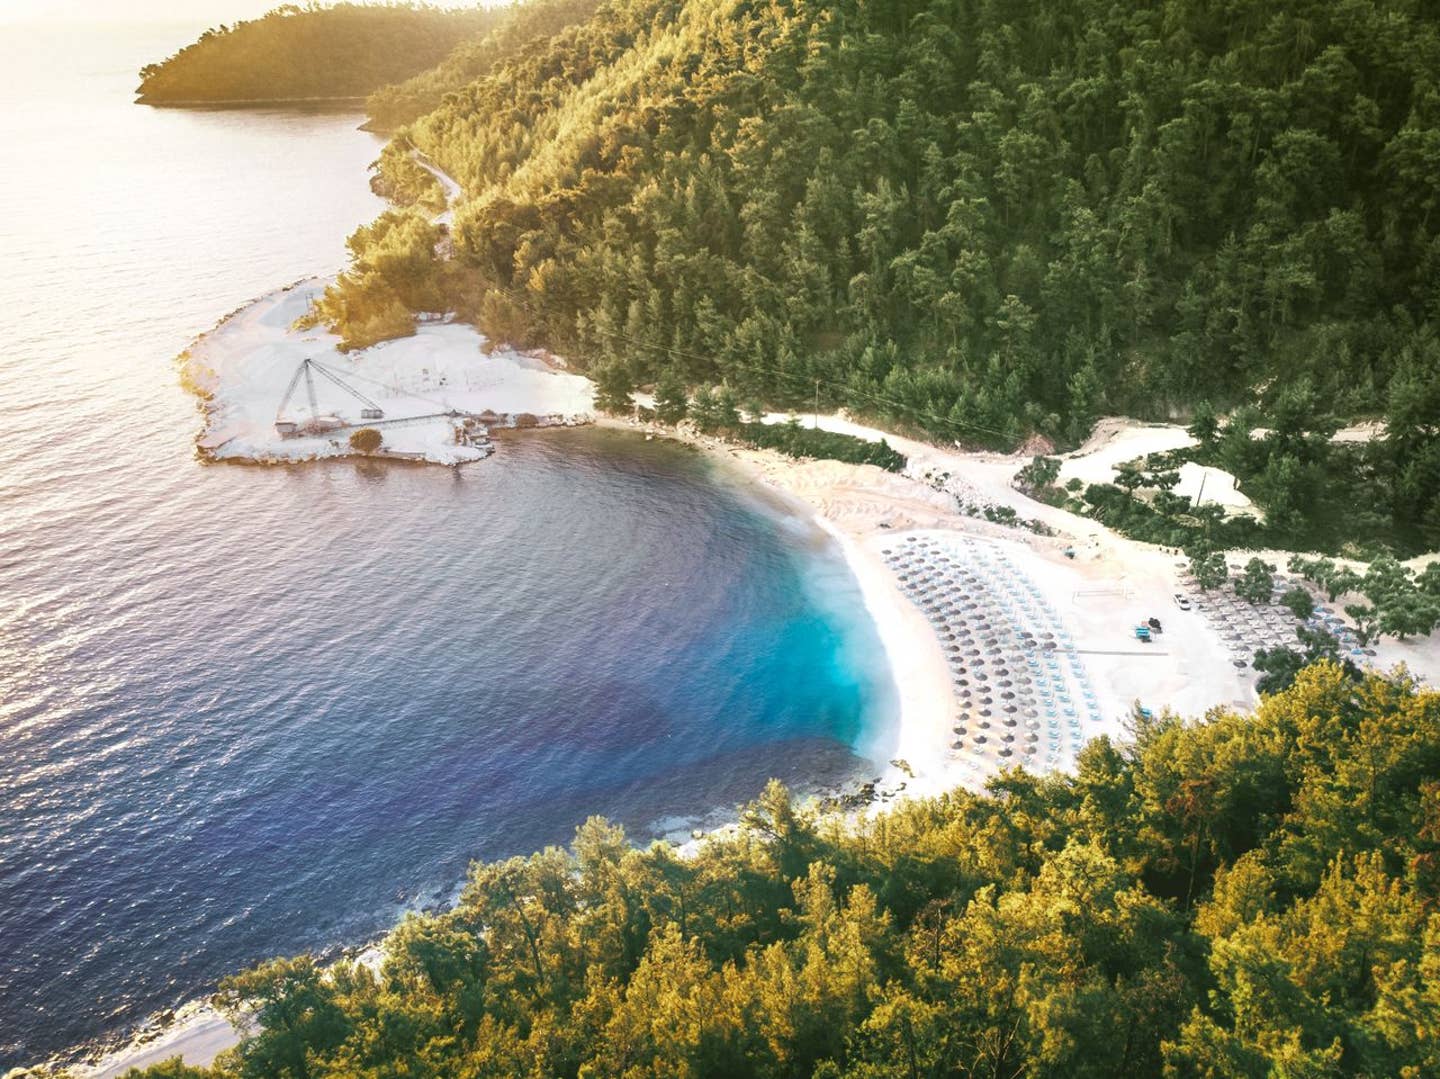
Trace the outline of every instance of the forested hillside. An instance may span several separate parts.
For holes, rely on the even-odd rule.
[[[1251,717],[1220,713],[1189,725],[1169,716],[1143,722],[1129,747],[1098,739],[1083,751],[1076,777],[1011,774],[992,781],[989,793],[903,804],[856,828],[799,810],[777,784],[749,808],[739,834],[710,840],[690,859],[662,846],[633,850],[618,829],[594,819],[579,830],[573,847],[476,867],[456,910],[409,918],[388,939],[378,976],[348,963],[327,975],[308,959],[277,960],[227,982],[222,999],[256,1006],[264,1028],[211,1070],[172,1068],[150,1074],[177,1077],[590,1077],[765,1076],[895,1079],[922,1077],[1327,1076],[1416,1077],[1440,1074],[1440,697],[1395,680],[1354,683],[1335,666],[1314,666]]]
[[[532,42],[544,41],[565,27],[588,19],[599,6],[599,0],[531,0],[506,9],[493,27],[485,35],[462,41],[443,62],[400,83],[384,86],[369,96],[366,105],[371,127],[378,130],[392,130],[439,107],[447,93],[460,90],[470,83],[492,73]]]
[[[521,289],[532,328],[558,347],[655,366],[665,360],[604,335],[610,331],[696,354],[704,371],[777,394],[815,374],[937,413],[1010,433],[1175,401],[1234,399],[1269,380],[1307,373],[1344,409],[1368,409],[1409,350],[1435,347],[1417,328],[1440,303],[1440,104],[1437,17],[1412,0],[1118,3],[1096,0],[860,4],[850,1],[761,5],[725,0],[619,0],[586,25],[463,92],[415,127],[415,141],[459,178],[472,198],[457,228],[465,254],[498,284]]]
[[[1034,431],[1073,445],[1098,415],[1121,412],[1153,417],[1251,404],[1325,432],[1331,416],[1390,416],[1393,437],[1359,463],[1368,493],[1400,535],[1440,537],[1440,345],[1434,321],[1440,306],[1440,13],[1418,0],[947,0],[881,4],[842,0],[610,0],[590,19],[523,50],[410,125],[405,134],[463,183],[468,196],[455,222],[456,258],[485,300],[478,317],[495,336],[557,349],[621,382],[648,383],[667,370],[781,406],[814,397],[941,437],[1007,447]],[[1287,450],[1271,470],[1326,489],[1322,466]]]
[[[166,104],[346,97],[363,97],[380,86],[409,77],[440,62],[460,41],[483,33],[498,20],[498,13],[482,9],[444,10],[408,3],[369,5],[344,3],[328,6],[283,4],[259,19],[208,30],[198,40],[161,63],[145,66],[137,93],[142,104]]]

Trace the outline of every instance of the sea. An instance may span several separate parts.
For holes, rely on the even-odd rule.
[[[366,183],[380,144],[354,112],[157,110],[131,103],[138,68],[193,38],[199,26],[51,25],[0,28],[0,576],[0,1071],[130,1028],[149,1015],[210,992],[221,978],[267,957],[366,941],[409,911],[448,901],[473,860],[506,857],[565,841],[593,813],[622,822],[637,840],[700,826],[756,795],[771,775],[808,790],[873,774],[894,741],[898,696],[855,582],[833,543],[806,518],[688,447],[588,428],[508,437],[491,460],[459,469],[363,461],[278,467],[208,465],[196,459],[197,404],[178,384],[174,357],[225,314],[280,284],[343,266],[345,236],[383,208]]]

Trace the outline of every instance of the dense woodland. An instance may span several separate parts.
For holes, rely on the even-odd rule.
[[[369,96],[366,107],[372,129],[393,130],[430,112],[441,105],[447,94],[464,89],[470,83],[497,71],[527,45],[547,39],[566,27],[589,18],[599,6],[599,0],[530,0],[506,10],[490,31],[459,43],[443,62],[402,82],[382,87]]]
[[[442,61],[459,42],[483,33],[499,19],[499,13],[479,8],[454,11],[407,3],[372,5],[345,3],[328,6],[282,4],[259,19],[214,28],[166,60],[142,68],[138,95],[142,104],[166,104],[363,97],[380,87],[409,77]]]
[[[1261,423],[1301,402],[1315,431],[1333,418],[1386,417],[1391,435],[1365,464],[1367,504],[1397,536],[1440,538],[1440,238],[1440,14],[1418,0],[945,0],[899,3],[612,0],[589,18],[517,49],[486,52],[486,72],[402,131],[466,188],[454,230],[454,253],[470,284],[460,308],[502,339],[547,346],[639,385],[670,371],[784,408],[814,394],[882,421],[973,444],[1008,446],[1034,432],[1071,445],[1105,412],[1155,417],[1252,407]],[[1324,490],[1330,478],[1293,440],[1268,466],[1271,481]],[[377,306],[391,298],[377,278]]]
[[[306,958],[276,960],[226,982],[221,1000],[257,1009],[263,1029],[208,1070],[169,1066],[150,1071],[151,1079],[590,1076],[765,1076],[894,1079],[923,1077],[1324,1076],[1412,1077],[1440,1074],[1440,697],[1402,681],[1354,681],[1334,665],[1315,665],[1248,717],[1218,711],[1189,724],[1169,715],[1137,720],[1133,743],[1091,742],[1074,776],[1002,775],[984,793],[902,804],[856,827],[803,810],[775,783],[746,812],[739,834],[709,839],[693,857],[630,847],[621,831],[595,818],[578,830],[573,847],[476,867],[454,911],[410,917],[387,939],[378,975],[348,963],[327,974]]]

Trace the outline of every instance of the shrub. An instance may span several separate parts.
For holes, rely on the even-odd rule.
[[[907,459],[884,441],[875,442],[843,434],[804,427],[795,422],[783,424],[742,424],[737,432],[745,441],[763,448],[774,449],[793,457],[827,458],[855,464],[872,464],[892,472],[902,472]]]
[[[383,443],[383,436],[379,430],[370,427],[366,427],[355,431],[349,436],[349,445],[355,451],[368,454],[377,451]]]

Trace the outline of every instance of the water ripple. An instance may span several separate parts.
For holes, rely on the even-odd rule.
[[[893,693],[842,567],[803,523],[781,522],[721,482],[692,453],[611,433],[582,431],[507,440],[494,461],[463,472],[336,463],[284,470],[202,466],[194,460],[195,404],[176,387],[172,356],[219,315],[280,282],[340,264],[346,232],[378,210],[363,178],[379,144],[348,115],[157,111],[128,105],[129,72],[175,45],[154,31],[31,47],[8,32],[0,40],[0,64],[27,93],[0,113],[13,154],[0,178],[0,242],[8,256],[0,297],[0,759],[0,1070],[176,1003],[250,961],[373,933],[409,904],[451,891],[471,857],[504,855],[563,839],[592,811],[637,824],[752,796],[768,774],[819,779],[850,774],[864,726],[885,721]]]

